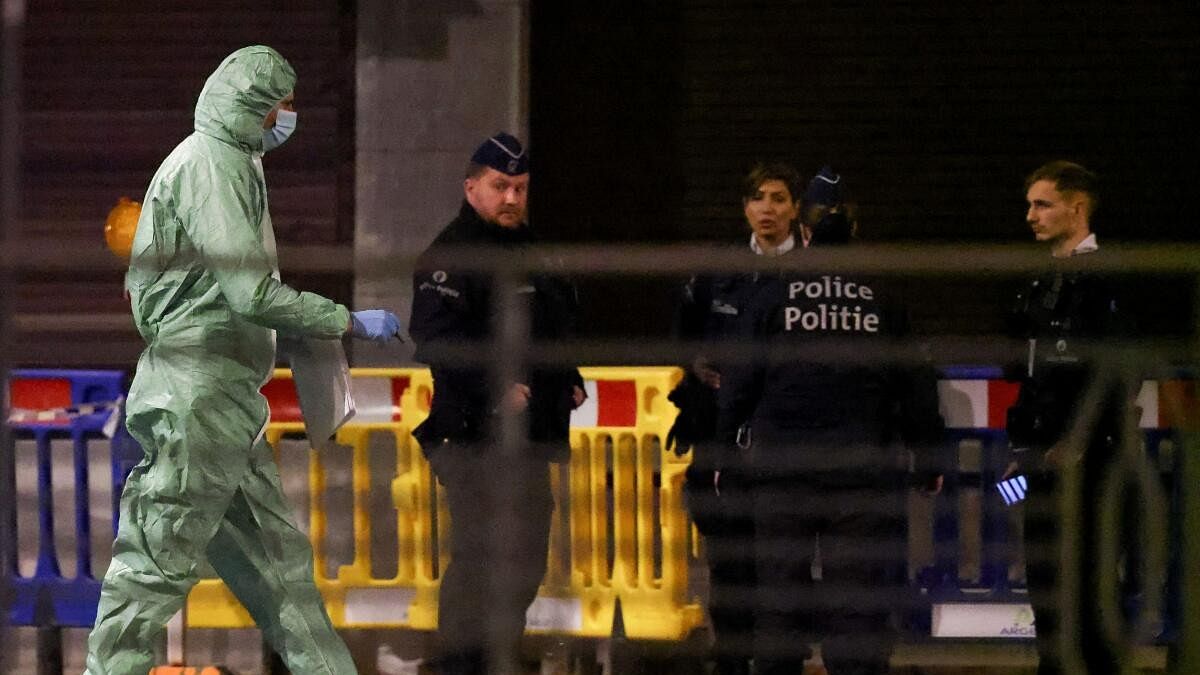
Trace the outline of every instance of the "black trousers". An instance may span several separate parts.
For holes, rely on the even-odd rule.
[[[742,470],[727,470],[722,472],[719,492],[714,486],[713,470],[690,467],[685,485],[687,505],[692,518],[705,540],[706,560],[709,570],[709,614],[714,635],[713,655],[718,675],[748,675],[754,636],[754,594],[756,583],[754,548],[754,520],[752,496]]]
[[[432,452],[429,460],[446,496],[450,515],[450,561],[441,580],[439,597],[438,650],[437,664],[442,675],[484,675],[498,652],[516,658],[524,631],[526,610],[534,599],[546,571],[550,526],[554,503],[547,460],[527,457],[502,459],[477,447],[444,445]]]
[[[907,607],[912,598],[907,585],[906,549],[907,545],[906,488],[889,480],[858,486],[828,486],[777,473],[756,485],[754,498],[756,575],[757,579],[754,654],[757,675],[779,675],[803,672],[803,662],[809,655],[809,643],[820,642],[826,671],[831,675],[874,675],[886,673],[896,634],[893,616]],[[811,573],[815,548],[819,547],[821,578],[816,581]]]

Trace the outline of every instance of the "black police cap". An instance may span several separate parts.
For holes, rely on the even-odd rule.
[[[517,138],[505,132],[500,132],[484,141],[476,150],[472,156],[471,162],[477,164],[489,167],[506,174],[512,176],[528,173],[529,169],[528,155]]]

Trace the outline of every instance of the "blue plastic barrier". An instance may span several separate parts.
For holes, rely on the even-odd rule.
[[[1007,574],[1012,559],[1007,508],[990,487],[1004,472],[1007,462],[1007,437],[1003,423],[1003,414],[1016,390],[1016,383],[1005,383],[1001,368],[981,366],[950,366],[942,369],[942,401],[947,424],[946,442],[953,450],[954,463],[946,473],[943,495],[935,501],[933,526],[934,565],[918,572],[918,581],[937,600],[962,600],[964,590],[987,591],[990,600],[1001,602],[1013,594]],[[981,490],[981,529],[980,574],[978,581],[959,579],[960,560],[958,544],[962,525],[957,506],[959,491],[972,488]],[[980,447],[980,463],[977,471],[960,471],[956,451],[967,441],[976,441]],[[948,391],[945,387],[951,382],[959,383],[961,390]],[[951,399],[964,399],[957,406]]]
[[[101,437],[114,409],[106,405],[92,412],[68,409],[87,404],[113,404],[122,397],[124,373],[117,371],[70,370],[13,370],[10,375],[10,400],[13,410],[42,411],[41,419],[32,414],[17,418],[11,424],[14,438],[32,438],[36,443],[38,504],[38,555],[34,575],[22,576],[19,569],[12,570],[14,598],[9,615],[9,623],[20,626],[90,627],[94,622],[100,587],[91,568],[90,511],[88,501],[88,439]],[[51,441],[55,438],[71,438],[72,445],[75,491],[75,540],[76,574],[73,578],[63,578],[54,544],[54,527]],[[16,485],[8,485],[9,494],[16,494]],[[19,551],[16,540],[5,543]],[[119,467],[114,463],[114,480]],[[16,526],[11,529],[15,540]]]
[[[940,385],[943,410],[947,418],[947,443],[957,451],[967,440],[978,443],[980,451],[978,469],[964,470],[956,462],[947,472],[943,494],[935,501],[933,518],[934,564],[918,572],[917,583],[928,592],[932,603],[1024,603],[1029,601],[1022,586],[1011,582],[1008,575],[1017,550],[1016,533],[1010,531],[1010,510],[993,487],[1007,468],[1009,456],[1004,413],[1015,398],[1017,383],[1004,381],[1001,368],[968,366],[944,368]],[[1194,373],[1174,373],[1174,379],[1147,383],[1143,390],[1149,404],[1141,423],[1147,457],[1156,464],[1170,501],[1170,528],[1177,528],[1180,521],[1178,498],[1182,488],[1174,459],[1181,450],[1175,425],[1186,421],[1172,419],[1169,412],[1160,413],[1160,399],[1174,398],[1178,409],[1182,390],[1183,407],[1194,406]],[[978,580],[959,578],[962,524],[958,506],[959,492],[964,489],[980,490],[980,563]],[[1180,577],[1178,550],[1172,544],[1163,607],[1161,640],[1169,640],[1179,621],[1181,608],[1178,590]],[[1125,599],[1127,612],[1132,613],[1142,599],[1135,594]],[[1170,542],[1180,541],[1174,529],[1168,535]],[[1167,449],[1173,446],[1175,457]]]

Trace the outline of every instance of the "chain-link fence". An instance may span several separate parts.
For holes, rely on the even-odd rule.
[[[716,451],[725,457],[712,492],[694,490],[702,472],[686,473],[704,451],[668,445],[668,420],[640,428],[637,409],[630,425],[615,432],[597,417],[581,425],[607,430],[599,436],[572,433],[572,457],[553,478],[558,517],[553,523],[550,576],[564,582],[538,601],[561,600],[568,609],[533,634],[558,636],[593,659],[596,641],[609,646],[609,663],[671,655],[672,667],[701,669],[712,656],[708,619],[689,637],[644,640],[643,618],[663,609],[685,614],[698,605],[734,616],[730,645],[755,659],[808,657],[810,645],[829,662],[829,627],[854,618],[839,634],[854,645],[849,658],[895,647],[892,662],[918,664],[956,640],[950,636],[998,605],[1025,606],[1029,561],[1052,565],[1060,654],[1069,672],[1082,672],[1084,621],[1109,643],[1123,671],[1161,659],[1169,641],[1174,672],[1189,672],[1194,595],[1186,570],[1195,569],[1194,501],[1186,488],[1195,469],[1194,336],[1127,333],[1108,339],[1073,340],[1068,352],[1091,374],[1066,423],[1060,469],[1030,472],[1030,481],[1053,476],[1056,489],[1013,509],[1048,509],[1043,520],[1015,517],[992,484],[1004,477],[1008,455],[1005,416],[1029,362],[1029,341],[1018,337],[943,334],[915,327],[891,341],[864,341],[852,333],[788,341],[771,332],[772,320],[819,326],[821,309],[785,302],[858,295],[859,309],[826,308],[825,325],[864,326],[863,287],[880,299],[891,286],[919,293],[920,283],[946,284],[982,275],[1027,279],[1050,268],[1043,251],[1020,247],[884,247],[860,244],[772,259],[692,247],[595,247],[534,249],[523,255],[463,249],[426,263],[448,274],[486,274],[496,301],[489,338],[441,345],[426,357],[483,372],[497,390],[551,365],[684,366],[672,377],[681,379],[699,353],[722,366],[722,388],[757,393],[748,427]],[[363,560],[362,542],[377,552],[368,577],[382,579],[422,545],[436,557],[448,554],[445,500],[408,435],[417,421],[402,419],[404,440],[372,438],[360,448],[367,461],[331,453],[304,460],[304,446],[282,440],[280,459],[301,523],[323,514],[322,578],[338,582],[340,567]],[[785,300],[759,334],[707,340],[590,338],[536,340],[520,291],[531,276],[683,277],[694,272],[776,280]],[[939,411],[949,431],[932,444],[942,453],[932,464],[911,453],[930,437],[884,437],[877,409],[828,407],[845,393],[826,388],[866,386],[844,402],[906,404],[906,399],[876,396],[888,387],[914,387],[913,381],[888,379],[929,365],[942,368]],[[1139,281],[1163,274],[1195,280],[1195,250],[1178,247],[1120,247],[1079,263],[1081,273],[1123,278],[1134,299]],[[530,558],[506,555],[526,506],[514,480],[486,495],[497,522],[481,594],[499,598]],[[6,550],[19,577],[33,575],[28,546],[37,540],[37,447],[24,440],[16,444],[16,491],[7,492],[6,507],[22,512]],[[521,416],[496,415],[485,451],[496,467],[518,461],[529,449]],[[92,480],[92,563],[97,571],[106,567],[105,541],[111,517],[106,481]],[[8,249],[4,260],[9,271],[82,263],[53,251]],[[1008,381],[1008,394],[980,400],[963,364],[992,367],[983,389]],[[646,592],[664,581],[681,550],[688,578],[671,598]],[[603,638],[573,622],[571,606],[586,615],[587,601],[603,607]],[[58,519],[71,512],[61,502],[74,474],[68,464],[55,463]],[[609,589],[571,583],[596,555]],[[394,522],[408,509],[429,516],[425,540]],[[823,428],[780,425],[780,415],[811,421],[813,409],[844,423]],[[598,406],[610,405],[615,375],[603,375],[590,390]],[[885,417],[899,434],[919,411],[900,407]],[[650,395],[633,386],[638,409],[671,393],[664,382]],[[91,476],[105,476],[104,443],[90,450]],[[482,604],[471,609],[485,627],[500,605]],[[997,628],[1028,632],[1030,619],[1008,617]],[[414,469],[422,465],[408,494],[393,481]],[[996,658],[985,642],[968,642],[982,661]],[[59,528],[56,548],[73,549],[72,533]],[[942,491],[934,495],[923,473],[943,475]],[[444,557],[427,568],[435,586],[445,569]],[[365,623],[404,625],[384,611]],[[354,605],[336,623],[353,629]],[[52,456],[71,455],[57,440],[48,449]],[[70,579],[80,567],[67,564],[59,572]],[[791,410],[770,407],[781,402],[805,405]],[[982,421],[959,422],[963,410]],[[724,401],[717,417],[739,402]],[[428,652],[410,645],[410,658]]]

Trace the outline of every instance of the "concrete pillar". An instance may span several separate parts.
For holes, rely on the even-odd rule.
[[[432,4],[418,0],[359,0],[358,14],[355,267],[355,305],[360,308],[382,306],[396,311],[407,328],[411,304],[411,261],[456,214],[462,198],[463,170],[476,144],[500,129],[528,138],[528,0],[443,0]],[[378,347],[356,345],[353,365],[395,365],[411,358],[411,347]]]

